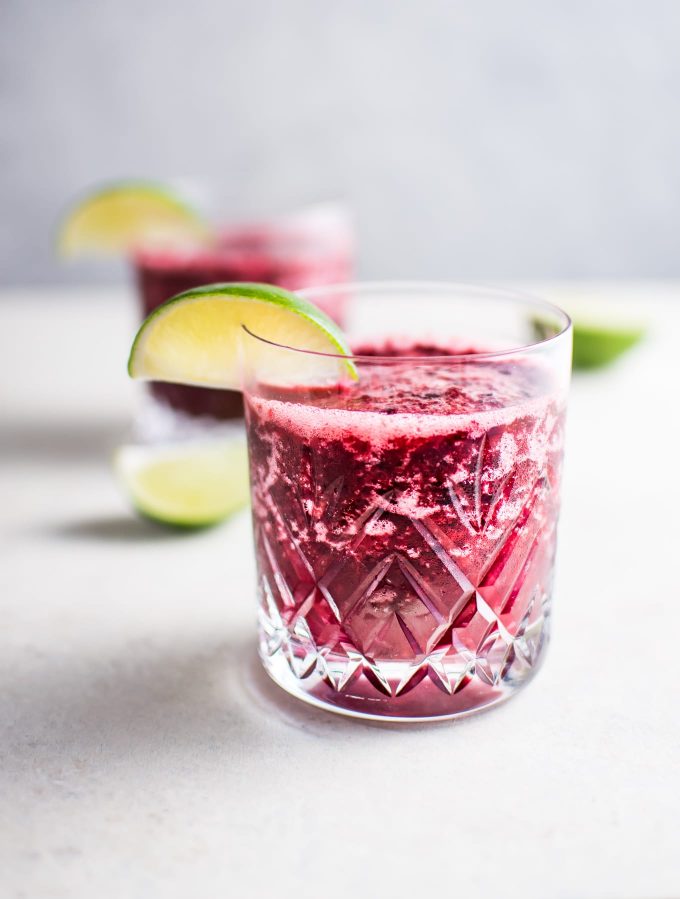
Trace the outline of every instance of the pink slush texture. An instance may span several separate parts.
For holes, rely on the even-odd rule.
[[[431,652],[482,654],[492,620],[512,635],[530,615],[537,592],[548,597],[554,552],[562,439],[562,398],[554,395],[543,369],[529,362],[416,365],[406,362],[362,369],[358,384],[314,394],[265,390],[247,400],[256,547],[261,581],[270,592],[282,622],[291,628],[303,617],[315,645],[330,654],[352,648],[368,660],[414,662]],[[478,704],[485,687],[477,681],[469,693]]]

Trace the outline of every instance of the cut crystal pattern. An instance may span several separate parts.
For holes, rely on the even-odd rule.
[[[272,504],[274,514],[290,539],[285,556],[296,578],[287,580],[266,534],[257,531],[271,575],[261,574],[261,623],[264,655],[282,654],[297,679],[304,679],[316,674],[336,692],[348,691],[360,675],[380,694],[397,697],[407,694],[426,679],[439,690],[451,696],[474,680],[493,688],[520,669],[531,669],[536,663],[546,635],[548,594],[535,587],[528,597],[521,596],[525,583],[536,581],[528,576],[541,548],[539,521],[531,517],[537,503],[546,501],[547,479],[540,475],[521,510],[494,545],[475,582],[465,572],[451,552],[452,538],[432,519],[402,516],[401,526],[406,525],[429,552],[429,568],[436,562],[438,577],[427,574],[402,552],[389,552],[364,568],[359,579],[353,553],[382,516],[398,518],[385,499],[368,507],[355,523],[344,554],[315,570],[280,511]],[[478,537],[489,526],[499,495],[511,482],[512,472],[504,474],[488,502],[481,499],[478,464],[475,491],[469,509],[450,484],[452,504],[464,529]],[[323,601],[336,625],[333,642],[319,644],[306,617]],[[334,513],[344,481],[338,478],[322,493],[317,509],[317,522]],[[397,646],[400,659],[406,662],[397,682],[389,664]],[[334,596],[334,588],[342,582],[354,586],[350,593]],[[519,599],[520,609],[508,614]],[[483,440],[478,454],[485,452]]]

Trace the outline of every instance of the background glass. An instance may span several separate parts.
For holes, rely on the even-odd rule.
[[[351,223],[347,212],[341,204],[319,204],[288,216],[247,223],[217,226],[215,243],[208,247],[190,245],[137,252],[133,260],[142,316],[146,317],[159,305],[180,292],[206,284],[231,281],[266,282],[290,289],[335,283],[350,279],[353,270],[354,250]],[[239,392],[184,385],[152,382],[148,387],[157,405],[148,407],[146,417],[154,430],[190,430],[198,424],[225,422],[241,418],[243,411],[242,398]],[[331,294],[321,305],[337,322],[342,322],[342,303]]]

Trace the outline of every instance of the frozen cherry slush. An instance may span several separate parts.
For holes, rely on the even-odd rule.
[[[259,388],[246,394],[246,416],[250,449],[254,528],[260,593],[261,654],[267,671],[286,689],[313,702],[352,714],[406,718],[440,717],[468,712],[499,701],[534,672],[547,636],[562,451],[564,397],[542,360],[474,357],[474,347],[389,344],[359,347],[359,381],[325,388]]]

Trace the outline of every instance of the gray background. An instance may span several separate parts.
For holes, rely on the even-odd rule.
[[[51,257],[50,232],[63,203],[86,184],[122,175],[195,175],[216,184],[226,216],[284,210],[310,200],[345,197],[355,210],[361,250],[361,274],[370,277],[508,277],[680,276],[680,53],[680,4],[678,0],[533,2],[425,0],[282,0],[278,2],[219,0],[119,0],[110,4],[81,0],[0,0],[0,280],[7,284],[116,278],[118,267],[58,266]]]

